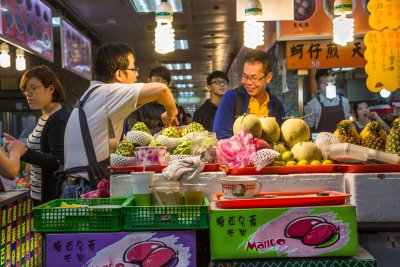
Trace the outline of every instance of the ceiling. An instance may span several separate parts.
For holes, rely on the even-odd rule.
[[[242,23],[236,22],[236,0],[182,0],[183,12],[174,13],[173,27],[175,31],[175,40],[188,39],[189,50],[179,50],[163,55],[154,52],[154,30],[156,26],[155,13],[137,13],[133,7],[130,0],[48,0],[47,2],[57,10],[55,13],[59,13],[63,15],[91,38],[96,43],[100,44],[113,41],[126,43],[134,49],[136,56],[136,65],[140,68],[139,81],[146,81],[150,68],[169,63],[192,63],[192,69],[171,71],[172,75],[192,75],[192,79],[182,83],[193,83],[193,89],[179,89],[174,86],[182,81],[174,81],[172,85],[173,90],[194,91],[197,96],[204,97],[206,93],[206,78],[209,73],[214,70],[228,71],[235,56],[242,46]]]

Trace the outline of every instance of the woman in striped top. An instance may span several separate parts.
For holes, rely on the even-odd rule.
[[[57,198],[56,190],[57,180],[54,176],[54,173],[63,162],[64,154],[64,135],[69,113],[62,105],[65,98],[64,91],[60,81],[56,75],[49,67],[43,65],[31,69],[24,73],[21,79],[20,86],[21,91],[25,95],[30,108],[34,110],[41,110],[42,114],[33,131],[28,137],[27,146],[8,134],[3,134],[4,138],[4,144],[7,145],[13,142],[13,149],[18,150],[21,155],[21,160],[31,164],[30,178],[31,192],[31,196],[35,205]],[[14,145],[16,141],[19,145]]]

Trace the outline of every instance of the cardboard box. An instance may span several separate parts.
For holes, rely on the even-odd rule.
[[[156,232],[131,232],[97,233],[89,233],[47,234],[45,237],[45,266],[49,267],[96,266],[107,266],[111,263],[115,266],[140,266],[151,263],[145,266],[175,266],[177,267],[196,266],[196,233],[193,231],[176,231],[172,232],[162,231]]]
[[[210,206],[210,231],[211,259],[234,259],[267,258],[314,257],[345,256],[352,256],[357,254],[357,247],[358,243],[357,236],[356,211],[355,206],[349,205],[333,206],[251,209],[220,209],[216,207],[216,203],[212,202]]]
[[[397,211],[400,210],[400,198],[398,192],[398,188],[400,188],[400,173],[364,173],[360,174],[352,173],[345,173],[346,188],[346,192],[351,194],[350,203],[357,206],[357,222],[400,222],[400,213]]]

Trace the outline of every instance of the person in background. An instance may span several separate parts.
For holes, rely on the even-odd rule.
[[[241,74],[242,86],[228,91],[223,95],[217,110],[213,126],[213,130],[216,134],[218,139],[225,139],[233,136],[233,126],[235,118],[247,112],[260,116],[266,116],[275,117],[278,123],[282,124],[282,119],[285,115],[285,110],[282,103],[271,91],[266,85],[272,80],[271,64],[266,53],[258,50],[250,50],[245,57],[245,61],[242,76]]]
[[[306,105],[304,109],[305,116],[304,119],[307,123],[310,128],[310,131],[315,133],[324,132],[334,132],[338,123],[343,120],[350,118],[350,107],[348,99],[342,96],[337,95],[334,99],[330,99],[326,97],[326,90],[327,82],[329,75],[329,71],[325,69],[321,69],[316,72],[315,78],[317,83],[317,95],[309,101]]]
[[[163,105],[166,111],[159,116],[165,126],[178,124],[176,117],[178,113],[172,93],[165,83],[137,83],[138,71],[133,50],[123,43],[107,43],[96,50],[93,63],[94,79],[73,110],[67,124],[65,135],[65,165],[64,170],[60,171],[60,179],[64,180],[62,188],[61,198],[76,198],[89,191],[96,189],[98,181],[109,176],[108,170],[110,151],[114,150],[123,131],[123,123],[127,116],[143,105],[155,101]]]
[[[189,124],[193,121],[192,114],[190,113],[186,113],[187,120],[187,124]]]
[[[31,164],[30,177],[31,196],[35,205],[52,200],[57,198],[56,190],[57,180],[54,175],[54,173],[64,161],[64,136],[65,130],[69,116],[67,109],[62,105],[64,101],[65,97],[63,86],[53,70],[46,66],[42,65],[31,69],[25,72],[22,77],[19,85],[20,89],[25,96],[29,105],[31,110],[41,110],[42,115],[39,119],[33,131],[28,138],[26,147],[22,142],[8,134],[3,134],[5,145],[9,151],[16,150],[21,156],[21,160]]]
[[[212,132],[213,128],[214,119],[219,105],[221,101],[222,97],[226,91],[228,86],[229,80],[227,76],[224,72],[216,70],[209,74],[207,78],[207,88],[210,92],[210,99],[208,99],[194,112],[193,121],[202,124],[207,131]]]
[[[178,108],[178,114],[177,118],[178,116],[179,125],[186,125],[188,124],[187,119],[187,113],[184,107],[182,106],[177,106]]]
[[[368,104],[364,101],[359,101],[361,102],[356,102],[353,106],[355,118],[353,121],[353,123],[359,133],[361,132],[370,121],[377,121],[381,123],[385,131],[388,133],[390,132],[390,128],[378,114],[378,113],[370,111]]]
[[[16,146],[16,142],[10,142],[8,146],[9,152],[9,156],[8,158],[4,151],[0,147],[0,176],[10,180],[14,180],[18,174],[18,173],[20,169],[20,157],[21,155],[17,152],[19,151],[13,148]]]
[[[136,122],[141,122],[145,123],[150,130],[153,135],[161,131],[164,126],[161,119],[161,115],[165,112],[164,106],[160,104],[155,101],[144,105],[139,108],[134,112],[129,115],[125,123],[124,130],[125,135],[129,131]],[[169,87],[171,80],[171,73],[167,68],[163,66],[159,66],[150,70],[149,77],[146,82],[152,83],[153,82],[162,83]]]

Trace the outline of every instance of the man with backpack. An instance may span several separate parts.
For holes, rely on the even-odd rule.
[[[233,125],[236,117],[248,112],[260,117],[263,116],[275,117],[278,123],[282,124],[282,119],[285,115],[285,110],[282,103],[271,91],[266,85],[272,80],[271,64],[266,53],[258,50],[251,50],[246,54],[243,72],[241,76],[242,86],[235,89],[229,90],[224,94],[218,107],[212,130],[216,133],[218,139],[226,139],[233,136]]]

